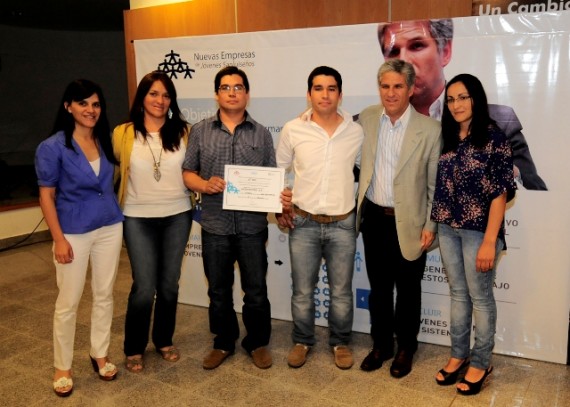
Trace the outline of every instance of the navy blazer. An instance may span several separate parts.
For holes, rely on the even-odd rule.
[[[547,186],[543,180],[539,175],[530,152],[529,147],[522,132],[522,125],[512,107],[501,105],[489,104],[488,108],[490,117],[496,121],[498,127],[506,134],[511,146],[514,165],[519,169],[522,179],[523,187],[528,190],[547,190]]]
[[[56,188],[56,208],[59,222],[63,232],[69,234],[79,234],[89,232],[104,226],[108,226],[123,221],[123,216],[113,189],[113,181],[114,165],[109,162],[101,150],[100,155],[100,174],[96,176],[90,164],[77,143],[72,139],[73,151],[65,146],[65,136],[63,132],[58,132],[41,143],[36,150],[35,165],[39,186]]]

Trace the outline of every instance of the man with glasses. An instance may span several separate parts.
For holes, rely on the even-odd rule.
[[[454,28],[452,19],[433,19],[428,20],[404,21],[378,24],[378,38],[382,53],[386,60],[398,58],[412,64],[416,73],[416,81],[414,93],[411,99],[411,103],[418,112],[441,121],[443,110],[443,101],[445,85],[444,67],[450,62],[452,55],[452,47]],[[493,104],[489,104],[489,115],[505,133],[510,142],[513,153],[514,169],[516,179],[527,190],[546,190],[547,186],[538,173],[534,163],[526,140],[522,132],[522,126],[514,110],[509,106]]]
[[[288,213],[276,216],[281,226],[290,226],[289,241],[293,287],[291,306],[294,325],[292,335],[294,345],[288,356],[288,365],[297,369],[305,363],[308,352],[315,343],[315,302],[314,293],[323,257],[330,291],[330,305],[328,309],[329,342],[337,368],[348,369],[353,365],[353,357],[348,345],[351,338],[353,319],[353,301],[352,282],[356,244],[355,221],[355,197],[353,167],[359,158],[363,135],[362,127],[352,120],[352,116],[340,109],[342,97],[342,77],[335,69],[320,65],[309,74],[307,96],[312,107],[300,116],[284,125],[276,152],[278,165],[294,173],[294,202],[292,222],[287,222]]]
[[[267,294],[266,276],[268,264],[265,246],[268,238],[267,214],[262,212],[223,210],[223,192],[227,183],[223,180],[225,164],[275,167],[276,163],[272,137],[269,131],[250,116],[246,110],[249,99],[249,82],[245,72],[234,66],[228,66],[219,71],[215,77],[214,84],[215,95],[219,108],[216,115],[198,122],[191,129],[188,148],[183,166],[184,182],[189,189],[202,194],[202,212],[201,216],[202,238],[202,255],[205,274],[208,280],[209,310],[209,323],[211,332],[215,335],[213,348],[203,361],[203,369],[214,369],[235,352],[235,342],[239,337],[239,327],[233,301],[234,264],[237,260],[240,269],[241,287],[245,294],[242,312],[243,320],[247,333],[241,344],[258,368],[265,369],[271,366],[272,360],[268,347],[271,331],[270,303]]]

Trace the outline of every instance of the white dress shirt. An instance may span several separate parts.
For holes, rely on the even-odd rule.
[[[445,100],[444,101],[445,91],[445,87],[442,92],[436,100],[430,105],[429,110],[429,116],[439,121],[441,121],[442,117]]]
[[[394,207],[393,183],[398,163],[404,137],[410,117],[410,107],[408,107],[399,119],[392,125],[389,117],[383,112],[379,119],[380,121],[379,132],[374,171],[372,177],[369,187],[366,193],[366,198],[376,204],[385,207]]]
[[[322,214],[332,216],[346,214],[355,208],[355,191],[353,170],[355,163],[359,164],[361,147],[364,135],[362,128],[358,123],[354,122],[352,116],[339,108],[338,113],[343,119],[342,123],[338,126],[332,136],[316,123],[311,120],[312,108],[299,117],[286,123],[282,130],[276,153],[277,165],[294,174],[293,196],[293,203],[303,210],[313,214]]]

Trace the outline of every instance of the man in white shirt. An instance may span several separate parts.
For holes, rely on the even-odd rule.
[[[353,364],[353,356],[348,346],[351,337],[353,321],[353,301],[352,282],[356,244],[355,221],[355,201],[353,167],[359,160],[363,134],[362,126],[352,121],[352,116],[339,108],[342,97],[342,77],[334,68],[321,66],[314,69],[309,76],[307,98],[312,107],[299,117],[289,122],[283,127],[276,154],[278,166],[285,168],[294,174],[293,199],[293,213],[278,215],[278,221],[283,226],[290,226],[289,242],[293,279],[292,314],[294,325],[292,336],[294,345],[288,357],[289,367],[300,367],[305,363],[308,352],[315,343],[315,314],[314,291],[323,257],[330,288],[330,303],[328,322],[330,332],[329,343],[333,351],[337,367],[348,370]]]

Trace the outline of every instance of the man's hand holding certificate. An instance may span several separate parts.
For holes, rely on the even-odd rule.
[[[228,210],[234,210],[282,213],[281,194],[284,188],[284,168],[246,166],[232,165],[225,165],[225,171],[224,178],[226,182],[226,187],[224,191],[223,204],[223,209]]]

